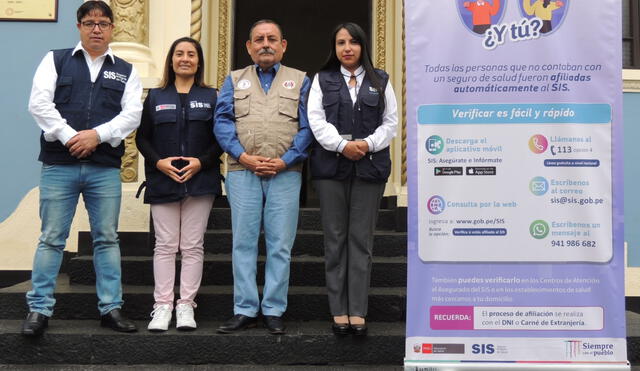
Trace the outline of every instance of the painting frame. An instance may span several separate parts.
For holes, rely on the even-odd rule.
[[[57,22],[58,18],[58,0],[0,0],[0,21],[19,22]]]

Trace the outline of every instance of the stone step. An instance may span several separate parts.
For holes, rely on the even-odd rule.
[[[0,320],[0,364],[219,364],[274,365],[325,364],[401,365],[404,357],[405,327],[404,322],[388,323],[369,322],[369,335],[360,339],[352,336],[336,337],[331,333],[329,322],[307,322],[287,321],[287,334],[278,336],[270,335],[261,326],[235,334],[223,335],[214,333],[220,322],[200,321],[198,330],[191,332],[178,332],[174,328],[164,333],[151,333],[146,330],[146,321],[138,321],[139,332],[126,334],[99,327],[98,320],[64,320],[52,319],[49,323],[49,328],[41,338],[33,339],[23,337],[20,333],[21,320]]]
[[[124,334],[101,328],[97,320],[62,320],[54,318],[49,321],[49,328],[41,338],[31,339],[20,335],[21,319],[0,320],[0,364],[233,364],[256,365],[347,364],[402,364],[405,346],[405,322],[388,323],[369,321],[369,336],[361,338],[351,336],[337,337],[330,332],[328,321],[287,321],[287,334],[279,336],[270,335],[261,326],[235,334],[223,335],[214,332],[221,321],[198,321],[199,328],[192,332],[178,332],[173,328],[163,333],[151,333],[145,330],[147,321],[136,321],[140,330],[135,333]],[[637,330],[639,321],[637,313],[627,312],[627,343],[628,361],[637,365],[640,361],[640,334]]]
[[[67,275],[61,273],[57,283],[55,297],[57,301],[55,306],[54,319],[94,319],[98,318],[97,299],[94,286],[86,285],[71,285]],[[284,318],[294,321],[330,320],[326,289],[322,287],[314,287],[290,286],[288,298],[288,308]],[[368,319],[377,322],[393,322],[404,321],[406,310],[406,288],[385,288],[375,287],[370,289]],[[201,286],[197,298],[196,318],[200,320],[224,321],[233,315],[233,286]],[[124,303],[123,310],[131,319],[147,320],[154,304],[152,286],[123,285]],[[13,286],[0,289],[0,319],[23,319],[27,313],[24,294],[32,287],[29,280]]]
[[[384,256],[388,257],[399,256],[406,256],[407,232],[375,231],[374,236],[374,245],[373,252],[374,256]],[[152,233],[146,232],[119,232],[121,256],[153,256],[154,237]],[[324,252],[323,241],[323,232],[312,230],[298,230],[292,251],[293,256],[300,255],[323,256]],[[217,230],[209,230],[205,233],[204,240],[205,254],[229,254],[232,249],[232,234],[230,229],[221,229]],[[79,232],[78,251],[78,256],[87,256],[92,255],[92,244],[89,232]],[[262,233],[259,242],[259,253],[264,256],[264,237]]]
[[[322,226],[319,208],[301,208],[298,220],[298,229],[309,230],[322,230]],[[229,208],[213,208],[208,221],[208,229],[231,229],[231,213]],[[396,209],[380,209],[379,211],[376,229],[379,230],[396,231],[397,227],[397,218],[400,216]]]
[[[374,257],[372,266],[371,287],[405,287],[407,274],[405,257]],[[325,266],[323,257],[309,256],[295,256],[291,258],[290,271],[290,286],[325,286]],[[233,285],[232,259],[230,254],[205,254],[202,285]],[[126,256],[121,259],[123,284],[140,285],[154,285],[153,268],[153,257]],[[72,284],[80,284],[91,285],[95,283],[95,274],[91,255],[72,258],[66,267]],[[259,256],[258,261],[257,281],[259,285],[264,284],[265,257]],[[180,277],[180,260],[179,257],[176,261],[176,277]]]

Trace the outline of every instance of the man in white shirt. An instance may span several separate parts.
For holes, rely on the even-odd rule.
[[[40,159],[43,163],[40,184],[40,214],[42,222],[42,232],[34,258],[32,274],[32,289],[26,294],[29,313],[21,328],[24,336],[39,336],[47,326],[55,303],[53,295],[66,241],[80,194],[82,194],[89,217],[94,252],[93,259],[96,276],[96,288],[102,326],[125,332],[137,331],[135,324],[120,314],[122,299],[120,255],[117,231],[121,194],[120,169],[120,158],[124,152],[124,139],[139,125],[142,107],[141,100],[142,87],[137,72],[132,65],[114,56],[109,46],[114,26],[112,9],[103,1],[86,1],[77,10],[77,26],[81,39],[75,48],[50,51],[41,62],[35,74],[29,104],[29,111],[42,130]]]

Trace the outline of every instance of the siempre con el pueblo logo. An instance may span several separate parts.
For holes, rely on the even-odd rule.
[[[586,342],[578,340],[565,340],[565,348],[566,354],[568,358],[576,358],[580,356],[592,356],[594,357],[609,356],[614,354],[614,350],[615,344],[606,342],[600,343],[590,342]]]

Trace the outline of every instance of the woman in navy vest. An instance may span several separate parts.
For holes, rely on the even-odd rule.
[[[309,94],[308,113],[310,125],[316,139],[310,156],[311,172],[314,186],[319,196],[324,235],[326,279],[331,313],[333,317],[332,331],[338,335],[365,335],[367,331],[366,320],[374,233],[380,201],[391,169],[389,145],[396,133],[397,123],[397,106],[394,93],[386,73],[373,67],[367,43],[368,39],[361,27],[353,23],[345,23],[337,26],[333,34],[329,59],[315,77]]]
[[[176,307],[176,327],[180,330],[192,330],[196,328],[193,310],[196,306],[195,299],[202,277],[204,253],[203,242],[209,216],[215,196],[221,194],[219,159],[222,152],[213,134],[213,114],[217,97],[216,90],[204,84],[204,60],[202,48],[196,40],[184,36],[172,44],[166,59],[161,87],[150,90],[144,104],[141,124],[137,134],[136,143],[145,160],[146,189],[144,197],[145,203],[150,203],[155,233],[155,244],[153,261],[155,286],[154,293],[155,304],[148,327],[150,331],[166,331],[171,320],[174,301],[175,260],[177,252],[181,253],[180,295]]]

